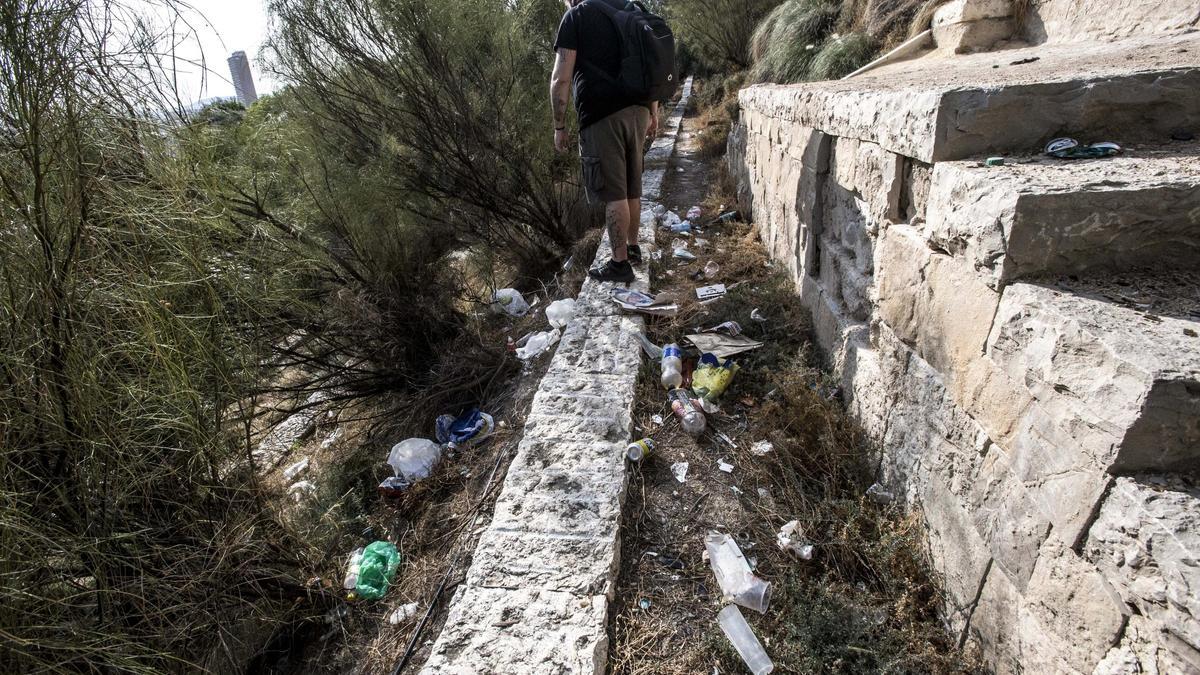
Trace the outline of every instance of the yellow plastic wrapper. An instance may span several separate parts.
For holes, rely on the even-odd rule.
[[[701,358],[693,374],[692,381],[693,391],[696,396],[713,402],[723,394],[740,368],[736,363],[728,359],[722,364],[715,355],[706,353]]]

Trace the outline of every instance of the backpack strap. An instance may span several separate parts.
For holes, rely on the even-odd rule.
[[[614,26],[620,31],[617,22],[617,15],[619,11],[605,0],[586,0],[579,6],[585,6],[592,7],[600,11],[604,14],[612,21]],[[580,59],[576,61],[580,66],[585,67],[591,73],[600,77],[611,84],[619,86],[620,82],[618,78],[606,72],[601,68],[585,60]],[[641,5],[641,2],[630,2],[626,5]],[[641,8],[645,11],[644,7]]]

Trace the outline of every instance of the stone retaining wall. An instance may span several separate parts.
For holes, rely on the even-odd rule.
[[[612,285],[588,279],[578,296],[578,313],[568,325],[532,403],[521,443],[508,472],[490,525],[483,532],[465,580],[454,594],[447,621],[422,672],[427,675],[604,673],[607,665],[608,605],[612,599],[620,556],[619,532],[627,479],[624,451],[632,432],[631,412],[641,353],[637,334],[643,327],[641,317],[620,314],[608,296]],[[660,196],[662,183],[691,90],[689,78],[680,101],[665,123],[666,134],[656,141],[647,160],[640,240],[654,241],[652,209]],[[648,291],[648,262],[639,267],[633,288]],[[600,265],[612,255],[606,236],[595,257]]]
[[[741,93],[741,119],[730,139],[729,165],[771,255],[786,267],[814,318],[816,338],[841,378],[847,405],[882,449],[879,479],[924,515],[931,562],[945,585],[945,623],[962,641],[974,640],[998,673],[1200,672],[1200,493],[1193,478],[1200,463],[1200,157],[1197,144],[1143,150],[1135,157],[1063,166],[1035,157],[1012,157],[1008,167],[983,167],[980,161],[928,161],[962,153],[961,139],[903,111],[943,109],[947,99],[841,83],[832,95],[817,85],[749,88]],[[1177,92],[1180,107],[1200,105],[1200,94]],[[993,147],[1004,140],[972,135],[970,147]],[[1010,150],[1025,150],[1025,140],[1054,130],[1029,129]],[[1122,82],[1137,99],[1143,73]],[[843,111],[872,125],[848,124]]]

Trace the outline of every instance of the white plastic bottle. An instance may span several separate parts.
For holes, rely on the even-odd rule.
[[[358,580],[363,554],[365,550],[364,547],[359,547],[351,553],[348,564],[346,577],[344,578],[343,589],[353,591],[357,586]]]
[[[683,378],[682,375],[682,368],[681,351],[678,345],[672,343],[663,347],[663,354],[661,364],[662,373],[661,378],[662,385],[668,390],[675,389],[681,386]]]

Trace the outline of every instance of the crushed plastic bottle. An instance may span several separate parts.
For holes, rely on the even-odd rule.
[[[753,675],[767,675],[775,670],[773,664],[737,606],[729,605],[718,613],[718,622],[723,631],[747,666]]]
[[[753,574],[751,567],[735,541],[727,535],[711,531],[705,538],[705,547],[710,563],[723,594],[727,599],[737,604],[764,614],[769,606],[771,588],[771,584]]]
[[[673,411],[680,419],[684,431],[693,437],[697,437],[703,433],[706,427],[706,419],[703,412],[696,407],[687,391],[677,388],[670,391],[669,398]]]
[[[528,338],[524,345],[517,348],[516,353],[517,357],[522,360],[529,360],[538,356],[547,350],[551,346],[558,342],[560,338],[560,333],[558,329],[548,331],[535,333]]]
[[[681,351],[679,346],[675,344],[668,344],[663,347],[663,354],[661,364],[661,382],[664,388],[669,390],[679,388],[682,383],[682,368]]]

